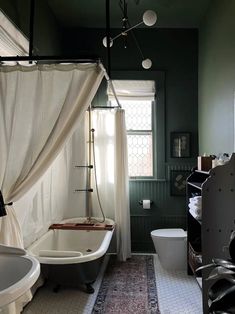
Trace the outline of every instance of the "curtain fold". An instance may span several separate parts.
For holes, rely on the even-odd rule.
[[[92,113],[93,128],[95,129],[95,164],[97,175],[97,183],[102,207],[106,217],[114,219],[116,226],[116,248],[118,259],[124,261],[131,256],[130,225],[129,187],[128,172],[127,149],[127,144],[125,122],[124,110],[120,109],[110,110],[94,110]],[[101,217],[100,209],[97,200],[96,191],[93,192],[92,199],[92,212],[94,216]],[[93,188],[95,185],[93,182]]]
[[[23,34],[9,19],[0,9],[0,43],[1,56],[17,55],[19,56],[28,54],[28,48],[29,44],[28,40]]]
[[[122,261],[126,261],[126,259],[131,257],[131,248],[130,225],[130,216],[129,193],[128,161],[127,144],[127,140],[125,118],[125,111],[121,109],[117,109],[115,116],[115,159],[114,176],[115,180],[114,184],[115,188],[114,189],[115,219],[117,222],[117,254],[118,258]]]

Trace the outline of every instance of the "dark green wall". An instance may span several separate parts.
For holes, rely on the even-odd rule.
[[[226,152],[230,153],[234,151],[234,121],[235,87],[235,17],[235,1],[231,0],[214,0],[200,28],[199,55],[199,143],[200,153],[205,153],[216,154]]]
[[[153,250],[152,242],[150,236],[150,231],[157,228],[178,227],[186,227],[186,209],[185,198],[180,196],[170,196],[170,170],[186,170],[195,165],[198,148],[198,100],[197,96],[198,90],[198,34],[196,29],[153,29],[143,30],[135,30],[135,34],[145,56],[151,58],[154,63],[148,78],[148,70],[141,69],[141,59],[139,53],[130,37],[128,41],[128,48],[124,50],[121,38],[116,40],[111,50],[111,77],[115,78],[115,73],[123,71],[123,79],[131,71],[139,71],[138,77],[144,79],[153,78],[152,73],[156,72],[156,83],[158,70],[165,73],[165,125],[164,129],[165,137],[164,147],[158,154],[167,153],[162,166],[165,176],[165,180],[130,181],[131,220],[132,234],[132,250],[137,251],[149,251]],[[64,30],[63,46],[65,54],[84,55],[88,56],[99,55],[106,66],[107,51],[102,45],[102,39],[105,35],[105,30]],[[170,158],[170,135],[171,131],[186,131],[192,133],[192,158]],[[151,210],[143,210],[138,202],[143,199],[150,199],[154,202]],[[99,92],[98,103],[104,106],[105,97]],[[110,33],[117,33],[117,30]]]
[[[197,156],[198,148],[197,134],[198,130],[198,84],[198,34],[196,29],[151,29],[145,30],[136,28],[135,33],[144,55],[152,59],[153,64],[151,71],[161,70],[165,72],[166,120],[166,137],[167,141],[166,150],[167,162],[176,162],[170,158],[170,151],[169,140],[171,131],[188,131],[192,132],[192,153],[193,157]],[[82,55],[91,56],[96,55],[100,56],[105,66],[107,53],[102,44],[102,40],[106,31],[101,29],[97,30],[73,30],[69,29],[64,31],[63,41],[64,53],[68,55]],[[146,79],[148,70],[144,70],[141,66],[141,58],[139,53],[130,37],[128,41],[129,47],[125,50],[122,44],[122,40],[117,39],[111,49],[111,71],[140,71],[144,74]],[[188,162],[188,160],[178,160],[177,162]]]
[[[46,0],[35,1],[35,15],[34,38],[34,45],[35,49],[34,54],[37,55],[60,55],[61,51],[60,30],[59,26],[55,18],[48,5]],[[12,20],[25,35],[29,38],[29,27],[30,5],[30,0],[0,0],[0,7],[3,12]]]
[[[157,127],[161,128],[161,132],[158,136],[158,141],[163,143],[158,152],[162,160],[160,172],[165,173],[165,179],[159,180],[131,181],[130,186],[132,243],[133,251],[149,251],[153,249],[150,233],[153,229],[169,227],[186,227],[186,206],[184,197],[170,196],[170,170],[189,170],[195,163],[198,152],[198,132],[197,121],[198,117],[197,96],[198,88],[197,84],[198,76],[198,34],[196,29],[159,29],[155,28],[146,30],[142,29],[136,29],[135,34],[145,57],[151,58],[154,64],[150,72],[141,68],[141,59],[139,53],[130,37],[128,41],[128,49],[124,49],[121,39],[116,41],[111,51],[111,57],[112,73],[123,71],[123,79],[131,71],[138,71],[138,78],[151,79],[156,74],[156,83],[158,83],[158,73],[164,73],[164,85],[158,93],[164,93],[165,107],[161,107],[162,121],[158,121]],[[35,24],[35,44],[41,55],[52,54],[60,54],[60,43],[62,46],[64,55],[90,56],[99,55],[106,67],[106,50],[102,45],[102,39],[105,35],[105,30],[86,29],[69,29],[61,31],[45,0],[37,1]],[[192,132],[192,158],[170,158],[170,133],[174,131],[181,131]],[[6,1],[0,0],[0,6],[28,36],[28,1],[18,0]],[[151,199],[153,203],[151,210],[143,210],[139,204],[141,199]],[[103,104],[104,96],[100,92],[96,99]]]

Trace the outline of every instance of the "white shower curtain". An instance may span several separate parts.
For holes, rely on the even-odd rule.
[[[0,146],[1,150],[0,159],[0,187],[6,202],[17,200],[38,180],[58,154],[67,139],[71,135],[79,121],[82,117],[95,94],[103,76],[101,68],[95,64],[79,65],[75,64],[63,65],[36,65],[31,67],[21,66],[0,66]],[[23,247],[21,230],[12,207],[7,207],[8,215],[0,218],[0,243]]]
[[[124,110],[120,109],[110,110],[107,109],[93,110],[92,115],[93,128],[95,129],[95,154],[97,178],[98,189],[100,196],[100,200],[106,217],[114,219],[116,224],[117,253],[119,260],[124,261],[131,256],[130,225],[129,187],[127,153],[127,145],[125,121],[125,115]],[[100,216],[99,205],[97,201],[96,193],[93,193],[92,206],[94,216]]]
[[[71,136],[92,100],[99,86],[104,74],[100,67],[95,64],[84,64],[54,65],[35,65],[30,67],[22,66],[0,66],[0,188],[6,202],[15,201],[25,194],[44,173],[61,150],[67,139]],[[7,206],[7,216],[0,217],[0,243],[14,246],[23,247],[23,239],[21,229],[14,210],[12,206]],[[21,299],[5,308],[4,313],[19,313],[24,303],[30,300],[31,294],[25,294]]]

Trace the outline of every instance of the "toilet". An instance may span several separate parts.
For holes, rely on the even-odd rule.
[[[158,255],[161,264],[164,269],[171,270],[186,270],[187,264],[187,232],[179,228],[174,229],[159,229],[151,231],[151,236],[153,241],[156,252]]]

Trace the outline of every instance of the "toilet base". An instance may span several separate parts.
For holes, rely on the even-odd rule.
[[[157,255],[158,253],[159,260],[163,268],[167,270],[171,270],[175,271],[180,270],[185,270],[186,272],[187,266],[187,233],[182,229],[159,229],[151,232],[151,235]]]

